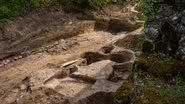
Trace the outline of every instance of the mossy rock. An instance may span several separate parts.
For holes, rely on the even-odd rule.
[[[143,95],[135,96],[133,100],[132,98],[132,103],[135,104],[160,104],[162,103],[157,103],[159,100],[158,101],[159,97],[158,98],[157,93],[155,89],[147,88],[142,89],[144,88],[137,88],[137,91],[141,93]]]
[[[116,92],[114,96],[115,101],[118,101],[116,102],[114,103],[116,104],[120,104],[117,102],[120,102],[122,104],[130,104],[132,97],[133,97],[134,87],[133,83],[129,81],[125,81],[124,83],[123,81],[123,84]]]
[[[180,61],[173,58],[165,57],[163,57],[158,54],[152,54],[148,55],[144,55],[138,56],[136,60],[136,64],[135,65],[137,66],[136,69],[141,70],[146,72],[150,72],[148,73],[158,77],[167,79],[171,79],[178,75],[179,73],[183,75],[181,76],[185,76],[185,62]]]
[[[185,100],[185,97],[181,96],[181,97],[170,96],[172,97],[168,96],[161,96],[159,93],[160,90],[153,88],[145,88],[140,87],[136,88],[138,93],[139,91],[140,93],[140,94],[136,96],[132,99],[131,104],[184,104]]]

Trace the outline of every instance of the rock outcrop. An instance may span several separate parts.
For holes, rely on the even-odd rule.
[[[145,32],[148,39],[152,41],[155,45],[155,51],[163,53],[167,55],[171,56],[185,60],[185,11],[177,11],[170,6],[164,6],[161,10],[160,14],[157,16],[149,19],[146,24],[145,28]]]

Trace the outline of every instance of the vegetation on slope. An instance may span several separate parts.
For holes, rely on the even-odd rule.
[[[97,8],[102,6],[105,5],[111,1],[112,0],[0,0],[0,19],[7,18],[14,16],[20,15],[26,12],[28,12],[33,9],[46,6],[55,5],[62,5],[70,7],[68,6],[74,6],[81,9],[92,8]]]
[[[87,9],[98,9],[98,8],[103,6],[113,1],[114,0],[0,0],[0,19],[7,18],[23,14],[23,13],[28,12],[33,9],[47,6],[56,5],[62,5],[68,7],[73,7],[84,10]],[[146,19],[145,18],[149,16],[153,16],[157,14],[159,10],[159,6],[158,4],[159,0],[141,0],[138,4],[137,9],[143,13],[138,14],[138,17],[142,18]],[[127,0],[117,0],[120,1],[124,2]]]
[[[0,3],[0,19],[4,18],[8,18],[8,17],[20,15],[22,13],[33,8],[39,7],[39,0],[1,0]]]
[[[141,13],[138,14],[138,17],[142,20],[146,20],[148,17],[155,16],[159,13],[159,7],[160,9],[159,1],[161,0],[142,0],[138,3],[137,8]]]
[[[138,55],[137,55],[135,64],[132,71],[132,75],[129,80],[124,82],[122,86],[122,87],[119,88],[115,94],[115,104],[124,104],[122,103],[129,104],[184,104],[185,100],[185,70],[185,66],[184,62],[171,57],[166,56],[162,55],[161,54],[154,51],[147,53],[143,52],[143,50],[147,50],[151,49],[150,46],[142,45],[145,43],[146,39],[144,34],[143,34],[136,36],[136,40],[132,40],[134,41],[138,41],[137,46],[136,45],[134,51],[142,51],[142,54]]]

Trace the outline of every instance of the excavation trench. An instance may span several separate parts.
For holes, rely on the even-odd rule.
[[[0,54],[0,59],[6,58],[2,63],[0,70],[0,84],[0,101],[4,104],[33,104],[37,103],[44,104],[48,103],[49,104],[112,104],[114,92],[121,86],[123,81],[128,79],[131,73],[132,66],[135,59],[134,54],[131,50],[124,49],[122,46],[116,44],[122,41],[117,39],[125,39],[126,34],[117,35],[117,36],[111,34],[110,32],[114,33],[126,30],[134,29],[132,23],[119,18],[109,18],[107,21],[106,18],[93,18],[93,20],[78,20],[76,15],[67,14],[63,14],[63,11],[52,11],[52,14],[41,14],[39,13],[32,16],[19,17],[15,22],[9,23],[4,27],[3,35],[7,34],[18,33],[13,37],[6,37],[12,41],[5,40],[4,47],[0,47],[0,50],[4,50]],[[72,20],[66,19],[62,19],[59,17],[72,18]],[[42,17],[46,19],[41,21]],[[7,57],[13,55],[13,57],[7,58]],[[8,42],[11,46],[7,46]],[[105,30],[103,31],[96,31],[98,30]],[[35,27],[39,27],[39,30]],[[35,33],[31,32],[35,30]],[[18,54],[18,56],[14,56],[14,55]],[[42,22],[35,22],[40,21]]]

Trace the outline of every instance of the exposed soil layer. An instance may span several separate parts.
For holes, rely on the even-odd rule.
[[[116,46],[128,49],[132,49],[136,47],[139,40],[138,39],[136,35],[129,35],[127,36],[123,39],[121,39],[116,42],[115,43]]]
[[[135,59],[134,53],[129,49],[133,47],[126,44],[132,44],[135,38],[127,34],[121,33],[117,35],[112,35],[111,33],[102,31],[95,31],[98,20],[77,20],[81,14],[67,14],[59,9],[53,9],[50,13],[45,12],[41,13],[39,12],[32,15],[28,15],[24,17],[20,17],[16,20],[14,20],[3,27],[4,32],[1,33],[5,34],[18,33],[15,37],[8,37],[3,44],[6,46],[1,49],[3,50],[0,56],[0,59],[13,55],[14,56],[5,59],[1,61],[0,74],[0,101],[3,104],[38,104],[36,103],[45,104],[112,104],[114,92],[121,86],[123,81],[128,79],[131,73],[131,69]],[[119,31],[123,31],[129,29],[124,27],[120,28],[119,24],[113,24],[109,21],[109,26],[106,30],[111,26],[119,27]],[[115,22],[125,23],[120,21],[125,20],[119,15],[120,18]],[[10,42],[10,46],[6,45]],[[115,11],[115,15],[113,17],[117,16]],[[130,23],[132,27],[134,24]],[[123,40],[126,43],[122,43]]]
[[[4,82],[4,85],[1,86],[2,96],[1,97],[2,102],[4,102],[4,104],[8,104],[8,103],[16,103],[17,101],[16,99],[18,99],[23,104],[30,101],[26,99],[34,99],[36,96],[40,96],[40,95],[33,95],[35,91],[40,90],[40,88],[48,88],[54,90],[57,93],[61,94],[63,97],[62,98],[56,94],[57,98],[61,98],[61,99],[56,99],[56,102],[53,103],[53,104],[58,104],[56,102],[60,102],[63,101],[64,103],[63,104],[68,104],[68,100],[70,104],[78,103],[78,104],[102,104],[102,102],[107,102],[107,98],[110,98],[111,96],[112,100],[113,100],[113,93],[120,87],[123,80],[125,80],[129,78],[131,67],[126,67],[133,64],[134,61],[134,54],[129,50],[121,49],[112,45],[114,47],[112,51],[104,55],[101,51],[98,51],[98,50],[102,50],[101,47],[104,47],[102,45],[105,44],[104,46],[107,45],[105,43],[111,43],[111,40],[114,40],[113,37],[111,35],[110,36],[108,34],[104,35],[103,34],[101,35],[101,32],[100,31],[98,35],[95,35],[96,37],[93,39],[97,41],[93,41],[92,34],[96,34],[96,32],[95,32],[91,34],[91,37],[89,37],[90,34],[86,35],[85,34],[82,34],[82,36],[88,36],[86,38],[91,38],[90,40],[78,41],[78,45],[74,45],[74,46],[63,52],[61,52],[62,55],[51,55],[46,52],[46,53],[39,53],[17,61],[11,65],[8,65],[6,66],[7,70],[5,70],[1,72],[2,80],[0,80]],[[81,61],[76,63],[76,62],[71,65],[70,63],[68,67],[68,63],[67,66],[64,67],[62,67],[65,63],[62,63],[66,61],[76,59],[79,60],[78,57],[83,56],[82,60],[85,60],[85,62]],[[36,66],[35,67],[32,66],[29,67],[29,73],[28,70],[20,70],[21,73],[17,73],[17,75],[14,73],[14,75],[10,76],[10,74],[7,74],[8,73],[8,70],[10,71],[11,70],[11,74],[13,71],[18,72],[17,67],[19,70],[20,68],[26,68],[25,65],[33,65],[35,63]],[[20,62],[28,58],[34,58],[30,60],[29,62],[24,63],[22,65],[17,65],[18,62]],[[88,42],[88,44],[91,44],[91,48],[95,44],[94,42],[96,42],[96,44],[93,50],[89,50],[89,45],[88,46],[86,42]],[[103,94],[104,95],[100,100],[95,100],[97,96]],[[42,95],[46,97],[43,98],[43,101],[42,100],[38,102],[40,102],[43,103],[45,100],[47,96],[44,95]],[[53,99],[47,99],[46,102],[53,102]],[[47,63],[49,63],[49,62],[58,63],[53,65],[52,64],[49,64],[49,67]],[[26,82],[25,82],[25,77],[29,76],[29,79],[26,80]],[[98,41],[98,38],[97,37],[103,36],[102,38],[100,38],[101,40]],[[85,55],[83,54],[83,55],[80,55],[86,51],[89,50],[90,51],[85,53]],[[13,80],[10,80],[8,81],[7,78],[13,78]],[[33,104],[37,102],[37,100],[33,100]],[[33,60],[34,63],[30,63],[31,60]],[[19,98],[20,96],[26,96],[22,98]],[[17,65],[18,66],[12,67],[12,65]],[[99,42],[103,42],[103,44],[101,43],[101,45],[99,44]],[[40,64],[37,63],[39,60],[41,63]],[[99,49],[97,49],[97,46],[100,45],[99,47]],[[110,41],[107,40],[109,36]],[[91,99],[91,103],[89,102],[89,99]],[[47,60],[43,60],[43,59],[47,58]],[[35,62],[36,60],[35,59],[38,59],[36,63]],[[12,84],[15,84],[15,86],[12,86]],[[28,97],[29,94],[31,94],[31,96]],[[95,53],[94,49],[97,50]],[[82,37],[79,38],[79,39],[82,39]],[[102,38],[103,38],[104,41],[102,41]],[[93,43],[90,43],[91,40]],[[79,49],[79,52],[76,51]],[[86,46],[86,50],[84,46]],[[74,52],[73,50],[77,50]],[[53,58],[54,60],[51,59],[50,58]],[[92,61],[92,59],[96,61]],[[123,37],[125,34],[123,34]],[[78,40],[77,36],[76,38]],[[107,39],[104,38],[107,37]],[[77,52],[75,55],[75,52]],[[68,53],[71,53],[70,55]],[[56,59],[56,57],[59,57]],[[38,67],[41,67],[38,69]],[[89,53],[91,54],[90,56]],[[19,77],[17,77],[19,75]],[[111,101],[111,99],[109,99]]]

